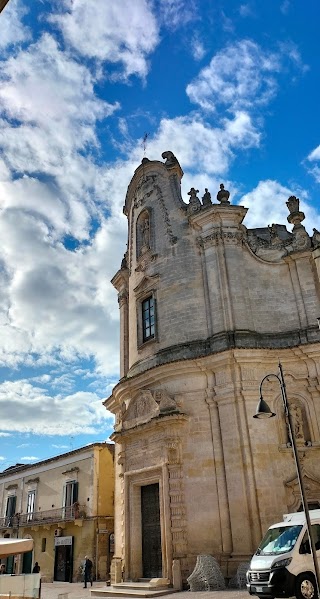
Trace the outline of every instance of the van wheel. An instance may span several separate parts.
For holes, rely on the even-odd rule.
[[[316,599],[317,595],[315,579],[314,575],[310,573],[305,573],[298,576],[297,579],[295,588],[296,594],[297,599]]]

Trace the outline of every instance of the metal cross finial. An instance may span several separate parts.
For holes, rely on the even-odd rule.
[[[146,132],[143,137],[142,144],[144,154],[144,158],[146,155],[146,149],[147,143],[147,139],[149,135],[150,134]]]

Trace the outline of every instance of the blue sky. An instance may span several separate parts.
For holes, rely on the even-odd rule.
[[[127,186],[143,155],[142,138],[148,132],[146,154],[149,159],[161,160],[162,151],[173,150],[185,172],[181,191],[186,202],[191,185],[203,192],[207,186],[214,198],[221,182],[231,191],[231,201],[250,207],[245,223],[248,227],[287,222],[286,199],[292,194],[300,197],[307,230],[320,229],[319,185],[320,175],[319,64],[320,47],[318,2],[278,1],[128,0],[112,3],[105,0],[11,0],[0,16],[0,407],[0,469],[17,462],[28,463],[96,441],[108,439],[114,421],[102,405],[118,378],[118,303],[110,280],[118,269],[126,246],[126,222],[122,210]]]

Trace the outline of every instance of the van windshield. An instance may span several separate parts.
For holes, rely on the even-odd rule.
[[[302,529],[302,525],[292,525],[290,526],[285,526],[270,528],[263,539],[255,555],[276,555],[288,552],[292,550]]]

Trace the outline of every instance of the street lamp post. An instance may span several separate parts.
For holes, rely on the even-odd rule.
[[[316,583],[318,594],[318,598],[320,599],[320,578],[319,567],[316,553],[316,549],[312,532],[309,510],[306,495],[299,457],[296,443],[293,424],[288,402],[285,383],[283,373],[282,365],[279,361],[279,370],[278,374],[267,374],[262,380],[260,384],[260,398],[254,418],[269,418],[275,416],[276,414],[272,412],[262,396],[262,386],[265,380],[270,380],[271,377],[276,378],[280,384],[282,400],[283,401],[284,409],[288,424],[290,438],[295,462],[300,490],[303,509],[305,514],[307,528],[314,566],[315,572]]]

